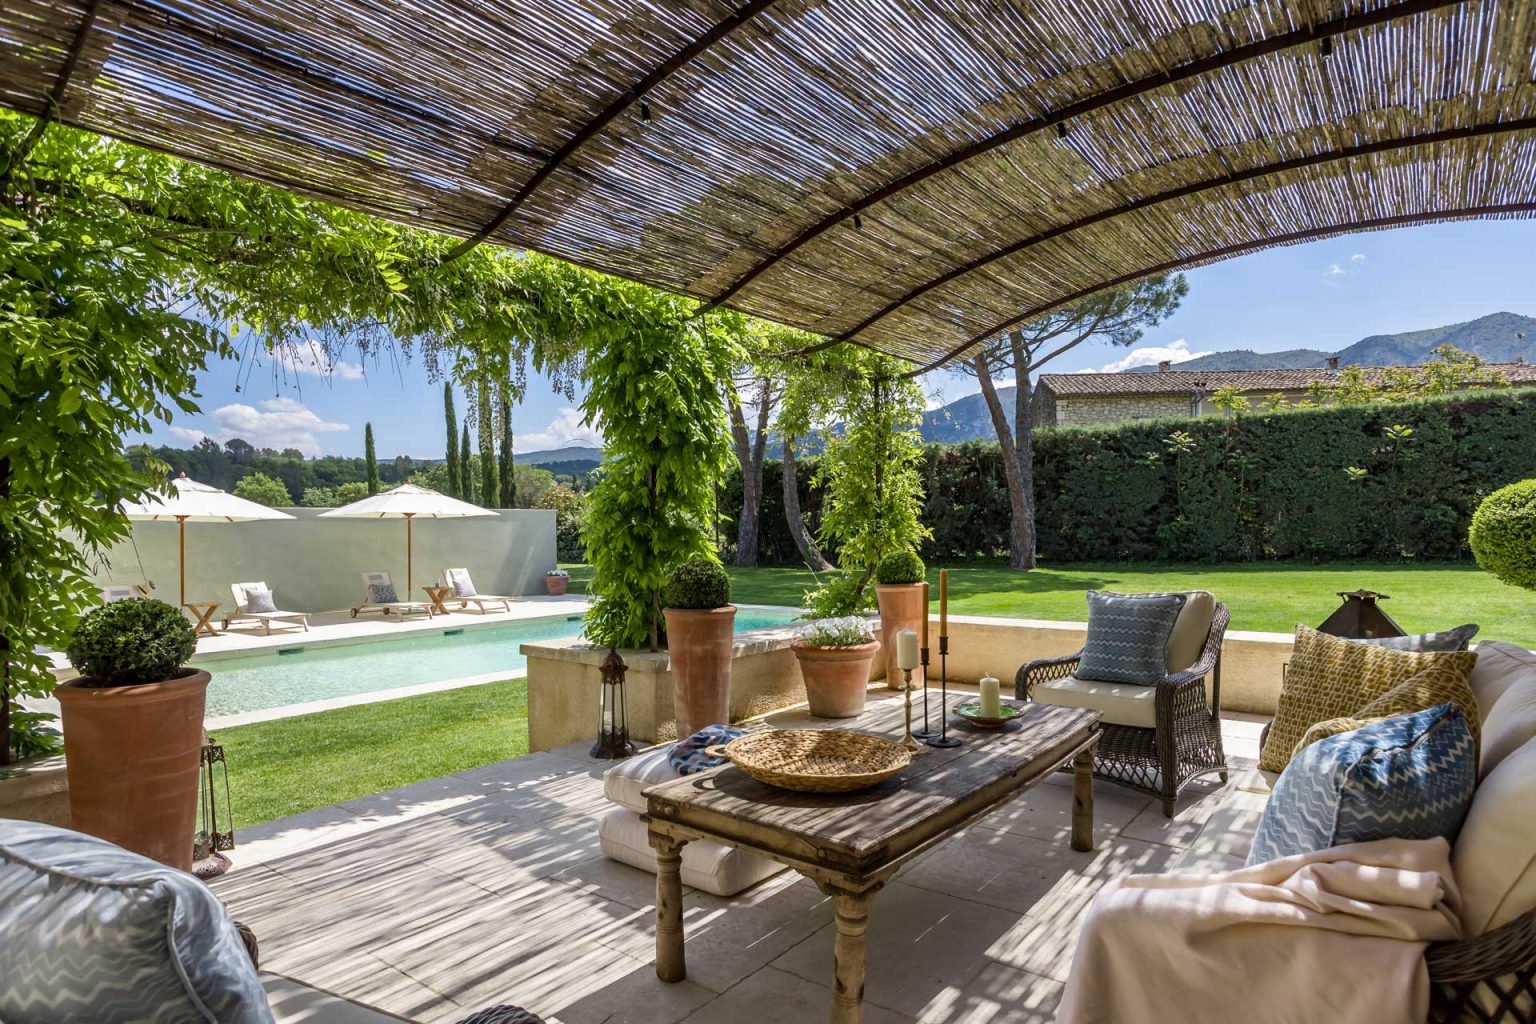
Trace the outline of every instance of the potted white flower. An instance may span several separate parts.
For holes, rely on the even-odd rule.
[[[792,645],[806,685],[810,714],[823,718],[845,718],[857,716],[864,711],[872,663],[881,646],[874,638],[872,623],[861,617],[852,616],[816,621],[801,627]]]
[[[564,569],[557,568],[547,571],[544,577],[544,581],[547,595],[558,596],[566,594],[569,582],[569,572]]]

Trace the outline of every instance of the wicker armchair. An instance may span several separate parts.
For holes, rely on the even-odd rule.
[[[1431,944],[1426,955],[1432,986],[1431,1024],[1528,1024],[1536,1019],[1536,911],[1531,911],[1492,932],[1467,940]]]
[[[1190,780],[1217,772],[1223,782],[1228,778],[1220,728],[1220,660],[1223,638],[1231,617],[1228,607],[1217,603],[1201,654],[1190,668],[1167,675],[1156,684],[1154,729],[1104,722],[1095,760],[1095,775],[1161,797],[1164,815],[1173,817],[1179,793]],[[1070,656],[1029,662],[1017,670],[1016,698],[1029,701],[1034,686],[1073,675],[1082,652]],[[1207,676],[1211,681],[1209,704],[1206,689]]]

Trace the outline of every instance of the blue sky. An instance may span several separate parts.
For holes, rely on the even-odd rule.
[[[1536,317],[1536,221],[1491,221],[1436,225],[1349,236],[1254,254],[1187,272],[1191,291],[1179,311],[1130,350],[1087,344],[1051,364],[1052,372],[1116,368],[1237,348],[1267,351],[1300,347],[1337,350],[1368,335],[1427,328],[1464,321],[1502,310]],[[373,422],[379,456],[442,457],[444,439],[440,384],[431,383],[420,361],[339,362],[327,377],[309,360],[280,374],[271,365],[228,362],[211,367],[200,381],[202,415],[181,417],[151,435],[152,442],[187,445],[206,435],[221,441],[237,435],[260,447],[296,447],[310,454],[361,455],[364,423]],[[580,424],[580,413],[543,379],[530,374],[527,398],[513,413],[519,451],[534,451],[576,441],[597,442],[596,433]],[[974,381],[956,374],[930,374],[929,388],[935,400],[951,401],[976,390]]]

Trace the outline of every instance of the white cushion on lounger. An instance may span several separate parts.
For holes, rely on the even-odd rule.
[[[669,760],[671,747],[669,745],[623,760],[604,774],[604,793],[611,802],[639,813],[645,813],[648,808],[643,793],[647,788],[679,777]]]
[[[684,845],[682,853],[681,880],[684,885],[718,896],[732,896],[784,870],[786,866],[737,849],[706,841],[695,841]],[[605,855],[614,860],[653,874],[656,870],[655,850],[649,845],[647,824],[639,814],[625,807],[613,807],[601,820],[599,827],[600,844]]]
[[[1090,681],[1070,677],[1035,685],[1031,693],[1032,699],[1040,703],[1097,710],[1103,713],[1104,723],[1147,728],[1155,728],[1155,706],[1156,686]]]

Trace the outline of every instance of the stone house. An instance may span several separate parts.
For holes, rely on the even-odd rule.
[[[1166,362],[1160,364],[1157,372],[1046,374],[1040,377],[1033,409],[1036,427],[1113,424],[1132,420],[1167,417],[1197,417],[1221,412],[1210,399],[1215,392],[1230,389],[1244,396],[1256,407],[1276,394],[1291,402],[1309,398],[1311,385],[1338,371],[1336,356],[1327,366],[1317,368],[1226,371],[1179,371]],[[1512,386],[1536,386],[1536,366],[1524,363],[1488,364]]]

